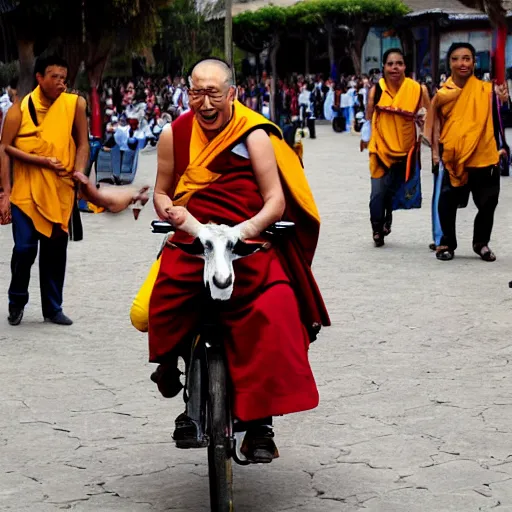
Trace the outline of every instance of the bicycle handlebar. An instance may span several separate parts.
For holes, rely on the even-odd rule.
[[[288,233],[295,228],[295,223],[286,221],[278,221],[267,228],[264,233],[269,236],[279,236]],[[166,221],[159,220],[155,220],[151,222],[152,232],[158,234],[167,234],[171,232],[175,231],[175,227],[170,222]]]

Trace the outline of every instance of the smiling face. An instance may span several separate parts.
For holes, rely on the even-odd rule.
[[[450,56],[450,67],[451,71],[455,78],[466,79],[470,77],[474,72],[475,62],[473,55],[470,49],[464,48],[460,48],[452,52]]]
[[[217,132],[225,127],[231,118],[232,111],[232,107],[235,97],[235,88],[229,85],[229,79],[227,75],[220,65],[214,64],[205,63],[197,65],[192,74],[191,85],[189,93],[189,102],[191,107],[200,126],[206,134]]]
[[[385,79],[394,82],[398,82],[402,81],[405,77],[405,73],[406,67],[405,63],[404,58],[400,53],[390,53],[387,57],[386,61],[384,64],[384,75]]]

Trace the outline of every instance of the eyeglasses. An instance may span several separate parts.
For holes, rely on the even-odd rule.
[[[191,89],[189,92],[189,101],[198,104],[204,102],[205,96],[208,96],[210,100],[213,104],[218,104],[222,102],[226,95],[226,94],[213,89],[207,89]]]

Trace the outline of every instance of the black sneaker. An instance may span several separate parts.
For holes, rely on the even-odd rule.
[[[279,452],[273,439],[274,435],[273,429],[270,427],[263,426],[249,429],[245,435],[241,449],[241,453],[245,456],[248,461],[252,463],[269,463],[279,457]]]
[[[67,326],[71,326],[74,322],[69,318],[61,311],[51,317],[45,317],[45,322],[50,322],[59,325]]]
[[[21,323],[24,313],[24,308],[22,307],[18,307],[10,305],[9,306],[9,310],[8,323],[12,326],[17,326]]]

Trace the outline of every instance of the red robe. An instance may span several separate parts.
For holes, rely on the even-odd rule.
[[[234,262],[235,282],[232,299],[219,305],[221,321],[226,328],[226,354],[234,390],[234,413],[237,418],[246,421],[311,409],[318,405],[318,392],[308,360],[309,335],[305,325],[310,325],[314,316],[318,320],[313,322],[328,325],[329,320],[309,266],[296,252],[298,241],[292,239],[282,251],[272,248]],[[149,333],[150,361],[159,362],[194,331],[201,319],[200,305],[205,293],[203,281],[203,261],[176,248],[166,247],[163,252],[160,270],[150,302]],[[251,166],[250,161],[225,150],[208,168],[212,171],[223,175],[207,187],[194,193],[188,202],[187,208],[199,221],[235,225],[256,215],[264,205]],[[190,137],[192,130],[192,114],[185,114],[174,123],[175,173],[178,180],[188,165]],[[191,241],[186,234],[177,232],[174,241]],[[305,285],[307,293],[299,293]]]

